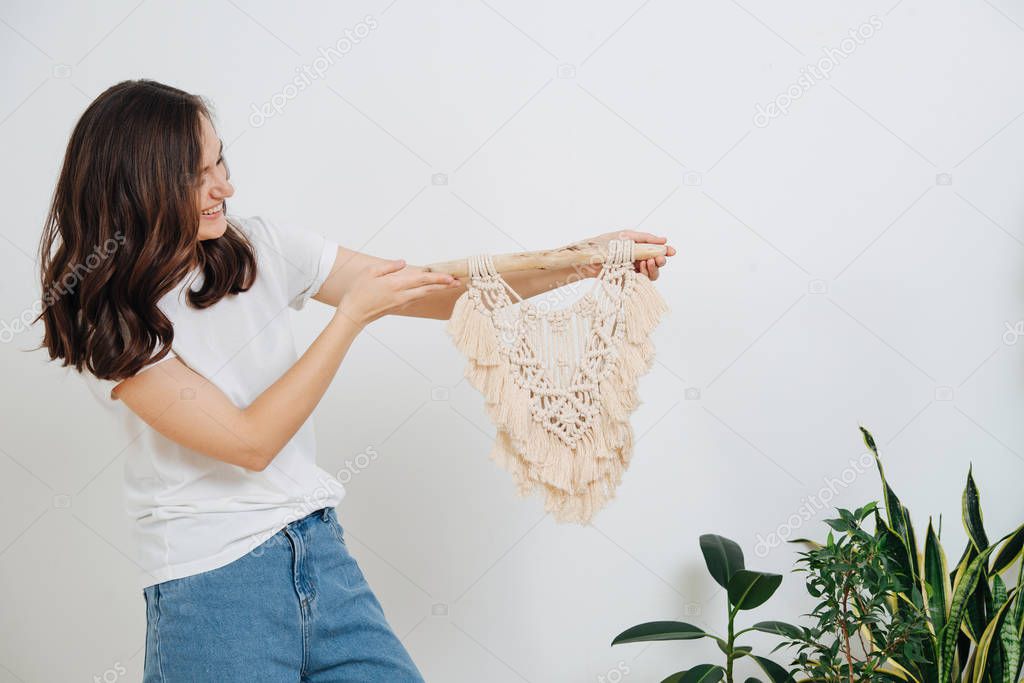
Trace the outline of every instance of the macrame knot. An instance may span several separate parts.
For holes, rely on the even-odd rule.
[[[539,488],[545,493],[545,510],[553,512],[556,520],[585,524],[612,497],[631,458],[633,438],[629,417],[639,403],[636,393],[637,378],[652,366],[654,350],[649,337],[667,306],[647,277],[634,270],[634,241],[613,238],[606,243],[608,253],[591,289],[569,306],[553,310],[524,301],[496,270],[489,254],[479,254],[468,257],[470,281],[467,291],[456,303],[448,328],[458,348],[467,356],[466,377],[484,396],[488,413],[498,429],[491,457],[512,474],[521,496]]]

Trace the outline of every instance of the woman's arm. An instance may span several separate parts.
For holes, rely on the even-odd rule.
[[[339,246],[334,268],[313,299],[333,306],[337,306],[359,271],[367,266],[385,263],[387,260]],[[503,277],[519,294],[525,298],[559,287],[586,276],[578,273],[571,267],[546,271],[526,271],[510,273]],[[395,311],[399,315],[445,320],[451,317],[456,299],[466,290],[466,283],[460,279],[459,285],[448,290],[433,292]],[[411,271],[423,270],[421,266],[407,265]]]
[[[305,422],[321,399],[335,375],[353,340],[367,324],[399,307],[446,288],[455,288],[445,274],[410,272],[400,261],[383,261],[356,274],[352,291],[341,299],[335,315],[301,357],[277,380],[244,408],[238,407],[217,387],[188,367],[178,357],[160,363],[117,384],[113,393],[156,431],[191,450],[254,471],[265,469]]]
[[[254,471],[263,471],[299,429],[322,398],[352,343],[362,326],[344,315],[336,315],[293,366],[245,408],[239,408],[217,387],[176,358],[158,364],[118,384],[113,393],[158,433],[194,451]]]
[[[548,270],[535,270],[511,272],[502,276],[523,299],[557,288],[586,277],[593,277],[601,269],[599,264]],[[312,298],[335,307],[351,286],[352,280],[361,269],[373,264],[385,263],[385,259],[339,247],[332,273],[318,292]],[[448,290],[434,292],[393,312],[401,315],[445,320],[451,317],[456,299],[466,290],[466,283],[460,280],[459,285]],[[612,238],[631,239],[638,243],[665,244],[667,238],[649,233],[626,230],[606,233],[583,241],[603,242]],[[635,267],[652,280],[658,279],[659,270],[676,251],[673,247],[666,245],[666,256],[636,262]],[[422,270],[422,267],[409,265],[410,270]]]

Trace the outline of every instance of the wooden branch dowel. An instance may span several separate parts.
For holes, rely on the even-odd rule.
[[[500,273],[537,269],[550,270],[580,265],[603,263],[607,259],[608,251],[604,243],[590,242],[580,242],[560,249],[493,255],[492,261],[496,270]],[[469,276],[468,259],[464,259],[433,263],[423,267],[425,271],[446,273],[458,277]],[[634,243],[634,260],[641,260],[665,255],[667,250],[664,245]]]

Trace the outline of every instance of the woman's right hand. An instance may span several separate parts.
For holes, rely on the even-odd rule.
[[[356,275],[349,290],[343,295],[337,308],[336,317],[340,315],[360,325],[364,326],[385,315],[399,310],[410,303],[437,291],[449,290],[459,285],[459,281],[448,273],[428,272],[416,267],[408,267],[402,258],[368,266]]]

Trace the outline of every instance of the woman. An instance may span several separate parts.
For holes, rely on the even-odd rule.
[[[307,229],[280,226],[263,218],[227,216],[226,200],[235,193],[208,107],[201,98],[153,81],[139,80],[112,85],[86,109],[71,136],[41,242],[44,342],[49,354],[80,371],[99,401],[115,414],[126,443],[125,502],[134,530],[147,617],[144,681],[419,681],[423,678],[392,630],[375,595],[349,552],[334,509],[345,493],[341,483],[316,465],[312,415],[355,337],[371,322],[389,313],[445,320],[465,287],[453,277],[352,251]],[[302,309],[309,298],[337,307],[332,319],[300,358],[284,310]],[[569,271],[508,274],[508,282],[526,297],[565,284]],[[652,280],[665,258],[636,264]],[[626,231],[636,241],[664,243],[664,237]]]

